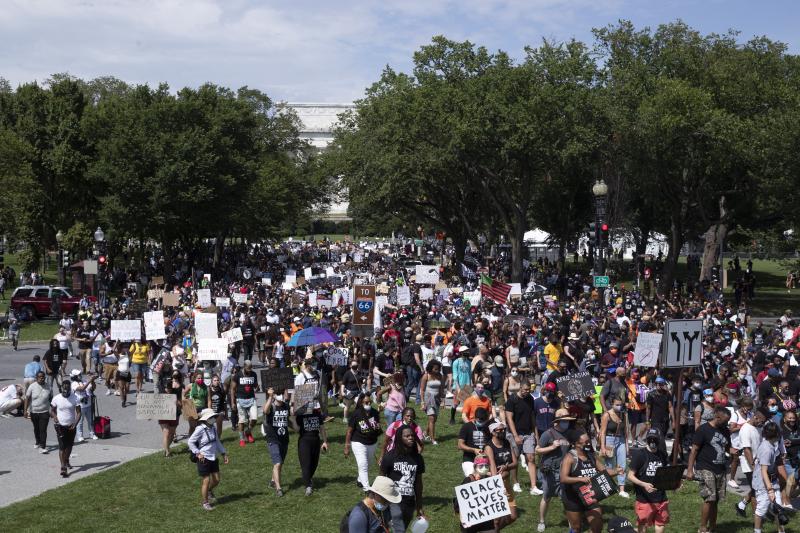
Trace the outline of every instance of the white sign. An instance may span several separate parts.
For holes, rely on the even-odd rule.
[[[424,287],[419,289],[419,298],[423,300],[429,300],[433,298],[433,289],[429,287]]]
[[[439,282],[439,273],[438,266],[434,265],[416,265],[416,284],[432,284],[434,285]]]
[[[402,286],[398,286],[396,291],[397,297],[397,305],[402,306],[411,305],[411,301],[410,288],[406,285]]]
[[[363,254],[359,253],[354,253],[353,256],[353,261],[357,263],[361,263],[363,260]]]
[[[243,340],[242,332],[240,326],[226,331],[221,332],[221,337],[226,340],[228,344],[232,344],[239,341]]]
[[[661,349],[662,334],[658,333],[643,332],[638,334],[634,352],[634,365],[642,367],[656,367],[657,365]]]
[[[159,393],[142,393],[137,395],[136,400],[136,420],[176,420],[177,410],[176,396],[173,394]]]
[[[141,321],[137,319],[138,320],[111,320],[111,326],[110,335],[112,340],[119,340],[124,341],[137,340],[141,340]]]
[[[326,353],[326,361],[329,365],[334,366],[346,366],[348,361],[348,350],[345,348],[330,346]]]
[[[308,302],[309,306],[314,307],[318,305],[317,294],[316,292],[309,292],[308,295]]]
[[[493,520],[511,514],[501,474],[457,486],[455,490],[462,524],[468,528],[476,524]]]
[[[231,306],[231,299],[227,297],[217,297],[216,296],[215,301],[216,306],[221,308],[223,307],[230,308]]]
[[[217,319],[217,315],[214,313],[195,313],[195,334],[197,339],[218,339]]]
[[[87,275],[98,275],[98,262],[95,260],[83,260],[84,274]]]
[[[271,286],[272,283],[272,279],[269,277],[262,277],[261,281],[262,285],[266,285]]]
[[[246,294],[238,293],[238,292],[232,294],[232,298],[233,302],[238,303],[246,303],[248,295]]]
[[[509,296],[521,296],[522,294],[521,284],[519,283],[510,283],[511,287],[509,294]]]
[[[212,306],[211,293],[210,289],[197,289],[197,302],[200,307],[205,308]]]
[[[159,340],[167,337],[165,329],[164,319],[164,315],[163,311],[153,311],[143,313],[146,339],[149,340]]]
[[[208,338],[198,340],[197,359],[201,361],[208,360],[226,361],[228,353],[228,341],[223,338]]]
[[[463,299],[469,302],[471,306],[476,306],[476,307],[480,306],[481,298],[481,294],[480,290],[476,290],[478,291],[464,292]]]
[[[702,354],[703,321],[699,319],[692,319],[688,320],[670,320],[666,323],[663,342],[664,348],[662,355],[662,367],[666,368],[685,367],[691,367],[700,365]]]
[[[329,266],[327,267],[326,268],[326,276],[336,276],[334,267],[330,266]]]
[[[296,281],[296,271],[294,270],[289,269],[286,271],[285,278],[285,282],[291,283],[295,283]]]
[[[320,308],[326,308],[330,309],[332,306],[332,300],[328,299],[319,299],[318,298],[317,303]]]
[[[304,270],[304,276],[306,279],[307,280],[311,279],[313,275],[311,267],[305,267]]]
[[[294,282],[284,281],[281,287],[284,291],[290,291],[294,289]]]

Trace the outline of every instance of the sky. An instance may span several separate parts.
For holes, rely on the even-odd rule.
[[[235,89],[246,85],[261,90],[277,101],[348,103],[363,96],[365,88],[378,79],[385,65],[404,72],[410,71],[413,52],[440,34],[457,41],[465,40],[521,58],[526,45],[536,46],[545,38],[561,42],[573,38],[592,43],[591,29],[628,19],[641,29],[680,19],[704,34],[739,29],[742,41],[761,34],[787,44],[791,53],[800,53],[800,2],[793,0],[473,0],[348,0],[0,0],[0,75],[13,85],[43,80],[61,71],[85,79],[111,75],[133,84],[167,82],[173,90],[209,82]]]

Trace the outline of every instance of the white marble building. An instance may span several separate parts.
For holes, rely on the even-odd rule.
[[[300,137],[306,140],[313,146],[319,150],[323,150],[329,145],[333,138],[333,129],[338,121],[338,115],[355,107],[353,104],[341,103],[290,103],[285,104],[294,111],[302,123]],[[349,220],[347,213],[348,203],[345,201],[331,205],[325,212],[320,214],[319,218],[336,221]]]

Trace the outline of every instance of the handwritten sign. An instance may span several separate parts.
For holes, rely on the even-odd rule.
[[[221,337],[226,340],[228,344],[232,344],[243,340],[243,336],[241,328],[237,327],[238,328],[233,328],[229,330],[221,332]]]
[[[151,279],[150,284],[151,286],[155,286],[164,285],[164,277],[162,276],[155,276]]]
[[[463,296],[463,300],[467,302],[472,306],[479,307],[481,302],[481,293],[478,289],[478,291],[468,291],[470,292],[465,291]]]
[[[427,284],[436,285],[439,281],[439,268],[435,265],[416,265],[415,269],[416,283],[419,284]]]
[[[197,289],[197,302],[200,307],[205,308],[210,307],[212,304],[211,293],[210,289]]]
[[[348,349],[344,348],[331,346],[328,349],[326,353],[326,361],[329,365],[334,366],[346,366],[348,361]]]
[[[179,295],[172,293],[164,293],[162,296],[162,305],[165,307],[176,307],[180,305],[179,299]]]
[[[572,401],[584,399],[595,392],[594,383],[591,374],[587,371],[564,375],[556,378],[556,385],[558,389],[563,395],[562,402],[567,401]]]
[[[150,299],[154,299],[158,300],[163,298],[164,293],[163,289],[157,288],[159,289],[149,289],[147,292],[147,298]]]
[[[218,307],[223,308],[230,308],[231,304],[231,299],[227,297],[216,297],[215,300],[215,305]]]
[[[296,272],[295,270],[287,269],[285,276],[285,282],[290,283],[295,283],[296,281]]]
[[[150,312],[146,312],[143,314],[146,340],[159,340],[167,337],[164,322],[164,315],[163,311],[154,311]]]
[[[397,298],[397,305],[402,306],[411,305],[411,301],[410,288],[406,285],[398,286],[396,290]]]
[[[424,287],[419,289],[419,298],[422,300],[431,300],[433,297],[433,289],[429,287]]]
[[[502,477],[500,474],[454,487],[459,509],[461,523],[468,528],[474,525],[506,516],[511,514]]]
[[[154,393],[139,393],[136,399],[136,420],[175,420],[177,416],[177,410],[176,397],[174,394]]]
[[[306,407],[317,399],[319,383],[306,383],[304,384],[295,386],[293,396],[293,404],[296,411],[297,411]]]
[[[128,341],[141,339],[141,321],[137,319],[138,320],[111,320],[111,326],[110,335],[112,340]]]
[[[224,361],[227,359],[228,351],[228,341],[223,338],[206,338],[198,340],[197,359],[201,361],[209,360]]]
[[[661,351],[662,335],[661,333],[642,332],[638,334],[634,351],[634,365],[642,367],[656,367],[658,362]]]
[[[217,319],[216,313],[195,313],[195,332],[197,340],[204,339],[214,339],[218,338]]]
[[[262,277],[261,281],[262,285],[272,286],[272,279],[269,277]]]
[[[238,293],[234,293],[233,292],[232,297],[233,302],[238,303],[246,303],[248,298],[247,294]]]
[[[261,370],[261,379],[263,390],[267,391],[270,387],[277,391],[281,390],[286,391],[290,390],[294,388],[294,375],[291,368],[275,368],[273,369],[265,369]]]

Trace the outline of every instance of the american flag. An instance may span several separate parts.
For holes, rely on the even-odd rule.
[[[494,280],[486,275],[482,274],[480,280],[480,284],[481,296],[489,298],[500,304],[505,304],[511,289],[511,285]]]

